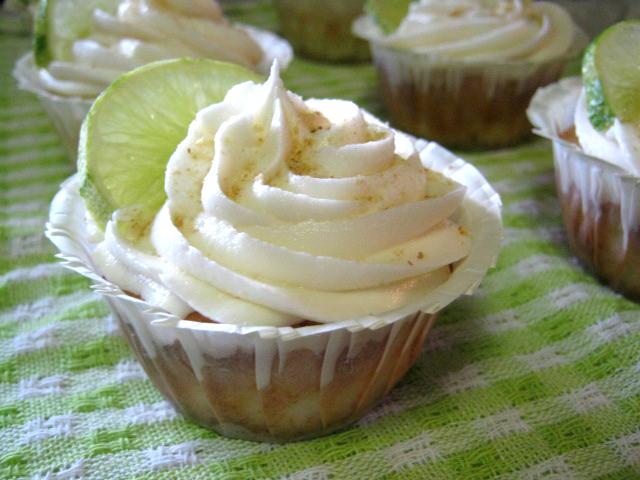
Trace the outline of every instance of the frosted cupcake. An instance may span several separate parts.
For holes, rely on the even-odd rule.
[[[62,187],[52,206],[48,233],[72,268],[92,278],[106,296],[129,341],[153,382],[173,404],[190,418],[225,435],[256,440],[287,441],[329,433],[358,419],[394,386],[420,354],[423,342],[439,311],[456,298],[473,291],[497,256],[501,231],[498,196],[476,169],[433,143],[418,141],[386,126],[351,102],[336,100],[303,100],[285,89],[275,66],[265,84],[246,82],[233,86],[222,100],[199,111],[165,166],[163,199],[148,221],[129,222],[132,214],[150,205],[136,205],[127,195],[108,190],[108,178],[91,178],[89,191],[84,178],[102,171],[85,157],[85,168]],[[95,103],[83,130],[82,144],[112,139],[107,128],[110,104],[128,84],[121,80]],[[126,148],[118,165],[109,165],[109,175],[122,179],[118,168],[132,168]],[[166,64],[139,72],[146,78],[162,79]],[[83,150],[98,156],[105,154],[99,145]]]
[[[372,15],[359,18],[352,26],[356,34],[370,41],[374,59],[381,81],[384,99],[391,119],[396,127],[452,147],[501,147],[519,142],[529,134],[531,128],[524,112],[537,88],[555,81],[560,75],[567,60],[575,51],[579,36],[571,17],[554,3],[511,0],[489,2],[477,0],[421,0],[411,3],[407,14],[394,31],[385,34]]]
[[[34,40],[34,55],[28,53],[18,61],[14,73],[21,87],[37,94],[71,156],[75,158],[80,124],[97,95],[122,74],[144,64],[158,60],[181,57],[207,58],[235,63],[265,74],[274,58],[278,58],[282,65],[287,65],[293,55],[287,42],[268,32],[228,23],[215,0],[202,0],[187,2],[180,0],[115,0],[111,2],[98,2],[102,7],[88,8],[93,2],[78,2],[76,14],[71,8],[72,2],[63,2],[67,9],[54,7],[59,3],[42,2]]]
[[[568,78],[538,91],[534,97],[528,111],[529,118],[540,134],[553,140],[557,187],[562,207],[565,225],[572,250],[585,266],[614,289],[634,299],[640,299],[640,131],[637,122],[620,118],[611,112],[601,96],[602,85],[594,89],[594,47],[587,51],[583,68],[584,81],[578,77]],[[616,77],[627,71],[637,72],[638,50],[634,43],[640,41],[640,24],[623,24],[621,29],[612,26],[605,34],[623,30],[622,59],[614,53],[602,52],[617,67],[607,68],[607,72]],[[638,80],[637,76],[623,81],[637,96]],[[635,102],[622,100],[621,115],[628,114],[625,104],[631,105]]]
[[[316,0],[275,0],[275,6],[277,11],[282,34],[289,40],[300,55],[317,60],[337,62],[354,62],[368,60],[370,56],[368,43],[354,36],[351,31],[351,24],[363,11],[364,0],[328,0],[320,3]]]

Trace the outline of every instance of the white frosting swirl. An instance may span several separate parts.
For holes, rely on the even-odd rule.
[[[574,122],[576,135],[584,152],[590,155],[607,161],[623,169],[636,176],[640,176],[640,132],[637,125],[623,123],[616,118],[612,126],[604,132],[597,131],[590,122],[587,107],[585,90],[583,88],[580,94],[576,108]]]
[[[376,42],[391,47],[450,58],[462,59],[468,61],[543,61],[564,55],[569,51],[574,41],[576,29],[570,15],[557,5],[549,2],[532,2],[525,0],[421,0],[411,4],[409,12],[397,30],[385,36],[370,17],[361,17],[354,26],[355,33]]]
[[[66,61],[53,61],[45,68],[39,70],[39,80],[46,89],[53,93],[65,96],[95,97],[115,79],[123,73],[153,61],[187,56],[216,59],[255,68],[262,58],[263,53],[259,45],[243,30],[230,24],[223,16],[219,6],[214,0],[121,0],[115,15],[111,15],[99,9],[94,10],[91,36],[74,41],[72,49],[73,59]]]
[[[167,164],[165,186],[168,199],[151,226],[148,238],[133,247],[118,236],[113,220],[107,226],[105,238],[96,251],[96,260],[106,277],[155,304],[181,315],[194,311],[222,323],[286,326],[309,320],[323,323],[364,317],[390,312],[415,302],[450,278],[450,265],[468,255],[470,237],[450,219],[464,197],[465,188],[423,167],[411,139],[374,119],[351,102],[336,100],[306,100],[285,90],[275,63],[269,78],[263,85],[248,82],[232,87],[223,101],[201,110]]]

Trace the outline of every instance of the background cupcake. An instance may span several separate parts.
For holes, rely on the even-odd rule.
[[[292,56],[288,43],[268,32],[228,23],[215,0],[201,0],[190,2],[175,0],[98,0],[87,2],[64,2],[48,0],[41,2],[34,34],[34,51],[19,60],[14,73],[21,87],[37,94],[71,156],[75,158],[80,125],[92,102],[110,83],[123,73],[152,61],[180,57],[208,58],[240,64],[258,72],[266,72],[275,57],[286,67]]]
[[[474,168],[433,143],[417,141],[388,127],[350,102],[339,100],[304,100],[284,89],[276,64],[265,84],[248,81],[232,87],[221,102],[213,78],[233,78],[227,64],[181,60],[147,65],[111,86],[95,103],[83,127],[79,173],[63,186],[52,206],[48,234],[73,268],[96,281],[151,379],[171,402],[193,419],[228,436],[259,440],[286,441],[327,433],[355,421],[384,396],[415,361],[438,311],[460,296],[474,290],[496,257],[501,235],[500,205],[497,194]],[[172,133],[185,136],[168,156],[158,154],[159,145]],[[184,135],[183,114],[209,99],[213,103],[198,112]],[[141,110],[145,115],[132,117],[126,109]],[[146,88],[155,95],[137,97]]]
[[[557,187],[562,206],[565,225],[572,250],[585,266],[613,288],[635,299],[640,299],[640,172],[640,131],[638,127],[640,116],[638,97],[640,89],[640,76],[637,72],[640,52],[640,22],[624,22],[607,30],[588,48],[583,61],[583,78],[573,77],[542,89],[534,97],[528,111],[529,117],[541,134],[553,140]]]
[[[292,44],[298,54],[303,56],[318,60],[341,62],[351,62],[368,60],[370,56],[368,46],[366,42],[354,36],[351,32],[351,25],[354,19],[361,15],[363,10],[364,0],[328,0],[320,3],[316,0],[275,0],[274,4],[276,8],[282,33]]]
[[[384,99],[392,122],[398,127],[449,146],[462,147],[498,147],[516,143],[528,135],[530,129],[525,110],[536,89],[557,79],[570,55],[575,52],[578,32],[570,16],[557,5],[546,2],[528,2],[516,0],[500,2],[483,2],[476,0],[422,0],[411,3],[407,15],[389,23],[385,10],[358,19],[353,26],[355,34],[370,41],[374,59],[381,81]]]

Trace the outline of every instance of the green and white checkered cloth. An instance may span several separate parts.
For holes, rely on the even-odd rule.
[[[582,270],[569,253],[553,183],[553,168],[549,144],[539,140],[512,150],[466,155],[487,175],[504,199],[505,240],[498,264],[473,297],[461,299],[444,311],[415,367],[384,402],[349,430],[315,440],[279,445],[230,440],[185,421],[165,401],[147,379],[120,334],[103,301],[88,288],[87,280],[58,266],[43,231],[50,199],[72,169],[36,98],[17,89],[9,73],[18,55],[29,48],[26,37],[0,36],[0,478],[79,479],[169,478],[174,479],[373,479],[377,478],[482,479],[640,479],[640,306],[609,291]],[[287,87],[306,96],[350,98],[377,114],[382,114],[372,66],[331,66],[295,61],[285,75]],[[233,7],[232,15],[247,22],[273,28],[275,20],[268,4]]]

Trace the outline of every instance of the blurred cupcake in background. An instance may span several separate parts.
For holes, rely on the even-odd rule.
[[[316,0],[275,0],[275,5],[280,23],[282,33],[291,43],[298,54],[316,60],[336,62],[353,62],[364,61],[370,58],[369,48],[366,42],[354,36],[351,31],[351,24],[363,11],[364,0],[327,0],[321,3]]]
[[[269,32],[230,23],[215,0],[89,0],[42,0],[36,15],[33,50],[18,61],[14,73],[21,87],[36,94],[50,117],[71,157],[75,157],[80,126],[93,101],[111,82],[126,72],[153,61],[181,57],[206,58],[238,64],[264,74],[276,57],[284,68],[293,57],[289,43]]]
[[[0,33],[12,35],[29,35],[31,32],[32,18],[32,12],[35,8],[36,0],[2,0],[0,3]]]
[[[636,300],[640,300],[640,72],[640,21],[619,23],[604,31],[586,51],[583,62],[583,76],[564,79],[537,92],[528,110],[529,117],[541,135],[553,140],[556,181],[569,243],[574,253],[585,266],[614,289]]]
[[[397,0],[370,0],[368,7],[369,14],[356,20],[352,29],[359,36],[370,41],[374,59],[381,81],[383,95],[392,123],[400,128],[451,147],[470,148],[493,148],[517,144],[530,134],[530,126],[524,113],[536,89],[559,78],[568,59],[580,49],[582,36],[569,14],[555,3],[520,0],[422,0],[406,4],[406,14],[397,10]]]

